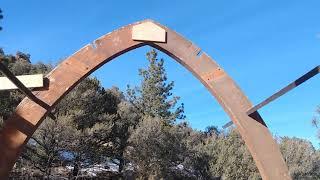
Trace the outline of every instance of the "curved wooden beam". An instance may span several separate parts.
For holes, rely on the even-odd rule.
[[[277,144],[273,138],[264,122],[258,113],[251,117],[245,113],[252,105],[244,94],[236,84],[219,65],[215,62],[205,53],[201,53],[200,48],[170,29],[150,20],[147,20],[126,26],[103,36],[99,38],[92,43],[84,47],[61,63],[47,75],[50,83],[47,90],[33,92],[37,97],[48,104],[52,108],[69,92],[82,80],[97,69],[114,58],[131,50],[145,45],[149,45],[158,49],[169,55],[195,75],[212,94],[218,101],[235,124],[250,151],[263,179],[281,180],[290,179],[287,167],[283,159]],[[26,97],[17,107],[14,114],[7,120],[4,127],[0,133],[0,179],[6,179],[21,151],[23,147],[41,123],[49,110],[45,109]],[[151,32],[161,32],[161,28],[165,30],[165,40],[157,34]],[[153,24],[151,28],[137,28],[135,27]],[[133,36],[136,30],[132,33],[133,28],[137,29],[139,35]],[[159,39],[154,43],[153,38]],[[141,29],[148,31],[143,33]]]

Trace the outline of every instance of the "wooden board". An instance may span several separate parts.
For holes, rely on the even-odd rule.
[[[162,28],[154,23],[150,22],[144,22],[144,23],[133,26],[132,31],[132,39],[135,40],[142,41],[161,42],[166,42],[166,33],[165,29]]]
[[[16,76],[26,87],[31,88],[39,87],[43,87],[43,74],[37,74],[33,75],[28,75]],[[0,90],[5,90],[18,89],[7,77],[0,77]]]

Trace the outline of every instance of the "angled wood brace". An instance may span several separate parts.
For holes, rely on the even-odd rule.
[[[251,118],[246,113],[248,109],[252,108],[252,105],[245,95],[227,73],[214,61],[206,54],[201,52],[197,46],[172,30],[151,20],[145,20],[145,21],[134,23],[114,31],[99,38],[92,43],[84,47],[58,65],[54,70],[47,75],[50,84],[47,90],[33,92],[37,98],[42,100],[52,108],[82,80],[104,64],[110,61],[118,56],[136,48],[146,45],[151,46],[167,54],[190,71],[194,76],[198,78],[217,100],[236,126],[247,146],[256,164],[263,179],[280,180],[291,179],[288,173],[287,167],[283,159],[278,146],[260,115],[256,112]],[[13,116],[8,119],[0,133],[0,179],[6,179],[24,145],[28,140],[43,120],[47,110],[28,98],[25,98],[17,107]]]
[[[6,83],[7,86],[6,89],[18,89],[23,93],[30,99],[32,100],[39,105],[44,108],[48,111],[48,116],[53,119],[57,119],[56,118],[50,111],[51,111],[51,107],[40,99],[35,96],[19,79],[19,78],[14,75],[5,65],[0,62],[0,71],[1,71],[7,76],[8,80],[4,79],[1,81],[0,82],[6,82],[10,81],[12,83]],[[41,74],[37,74],[39,75],[34,75],[20,76],[20,79],[25,79],[26,81],[27,79],[26,84],[29,84],[29,87],[43,87],[43,75]],[[31,82],[32,80],[36,80],[36,82]],[[30,80],[30,76],[34,78]],[[0,85],[0,89],[2,89],[2,85]],[[29,82],[28,80],[29,78]],[[40,78],[40,82],[39,80]]]
[[[255,114],[258,110],[275,100],[292,90],[294,89],[308,80],[317,75],[320,73],[320,67],[319,65],[317,66],[308,72],[291,83],[277,92],[270,96],[260,103],[250,108],[247,112],[248,116],[251,116]],[[224,129],[227,128],[233,124],[232,120],[223,126]]]

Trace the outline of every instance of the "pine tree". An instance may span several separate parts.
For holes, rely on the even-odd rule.
[[[174,86],[174,81],[168,82],[167,79],[167,75],[164,66],[164,60],[162,59],[159,60],[157,57],[157,52],[153,49],[147,53],[147,58],[149,62],[149,65],[147,69],[140,69],[138,74],[142,77],[142,81],[140,87],[135,89],[128,89],[128,93],[129,99],[134,106],[141,112],[143,116],[147,116],[153,118],[160,118],[164,120],[165,124],[169,125],[174,123],[176,119],[185,119],[183,103],[175,109],[177,103],[180,98],[172,95],[172,90]]]
[[[171,168],[178,164],[177,163],[182,161],[181,156],[185,146],[181,142],[180,133],[176,134],[173,130],[175,126],[174,122],[177,119],[185,119],[183,103],[179,107],[175,107],[180,97],[173,96],[172,92],[174,85],[173,81],[168,82],[163,59],[157,59],[157,53],[154,49],[147,53],[147,59],[150,63],[146,69],[140,69],[139,74],[142,78],[140,86],[133,89],[128,88],[128,99],[137,111],[137,113],[140,117],[139,122],[132,133],[129,140],[132,147],[128,155],[129,159],[135,166],[138,176],[143,178],[160,177],[164,178],[170,176]]]

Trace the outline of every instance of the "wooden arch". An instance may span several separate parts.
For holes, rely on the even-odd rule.
[[[217,100],[224,109],[236,126],[251,153],[256,164],[263,179],[281,180],[290,179],[287,167],[283,159],[278,146],[260,115],[256,112],[253,116],[249,117],[245,112],[253,106],[248,99],[232,79],[221,67],[206,54],[201,52],[200,48],[174,31],[151,20],[145,20],[121,28],[105,35],[99,38],[92,43],[87,45],[69,57],[61,63],[46,76],[49,81],[49,85],[46,89],[39,91],[32,91],[36,96],[49,105],[50,109],[45,109],[28,98],[23,99],[16,109],[14,114],[8,119],[0,133],[0,179],[6,179],[22,149],[32,135],[52,108],[69,92],[81,81],[95,70],[118,56],[136,48],[146,45],[151,46],[167,54],[189,70],[192,74],[198,78]]]

